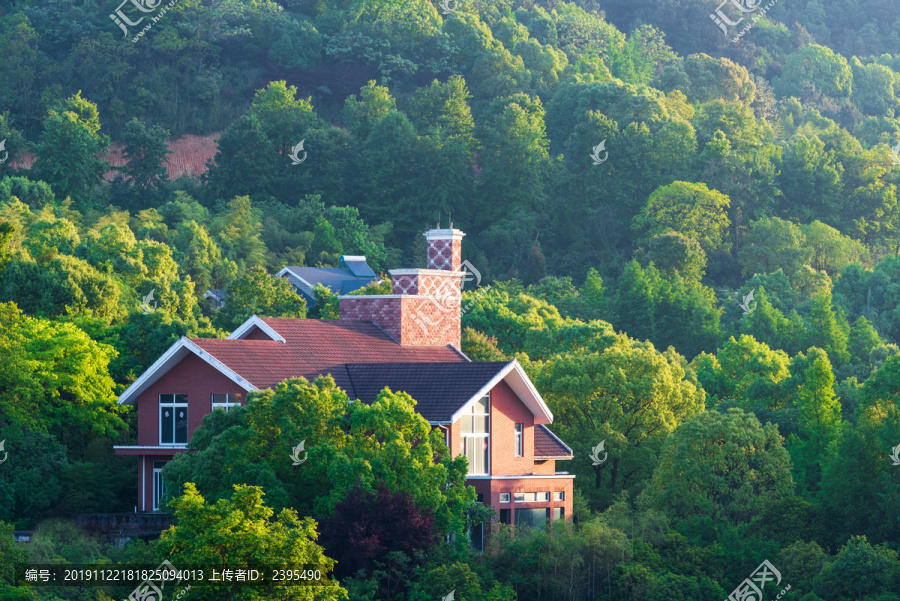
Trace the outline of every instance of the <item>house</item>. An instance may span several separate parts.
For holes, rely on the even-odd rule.
[[[222,289],[208,289],[204,295],[204,299],[208,299],[213,310],[220,310],[224,305],[227,294],[226,290]]]
[[[285,277],[300,295],[304,297],[310,307],[315,304],[314,289],[319,283],[337,294],[344,295],[364,287],[371,283],[375,282],[379,279],[371,268],[367,265],[365,256],[353,256],[345,255],[340,257],[340,263],[338,268],[328,268],[293,266],[287,266],[277,273],[276,277]]]
[[[161,468],[175,455],[182,452],[205,415],[216,409],[228,410],[245,402],[248,392],[273,387],[285,379],[302,376],[309,380],[328,373],[351,398],[370,403],[384,387],[409,393],[417,402],[417,410],[435,429],[440,429],[453,456],[466,455],[469,466],[468,483],[475,488],[480,501],[494,507],[505,524],[543,524],[548,520],[569,519],[572,514],[573,476],[556,470],[556,461],[572,459],[572,450],[548,429],[554,417],[518,362],[471,362],[460,350],[460,309],[462,277],[460,250],[463,233],[452,228],[427,231],[428,268],[392,270],[393,294],[340,296],[340,320],[265,318],[253,316],[224,339],[182,339],[175,343],[120,396],[120,404],[137,405],[138,421],[137,445],[116,447],[116,453],[138,456],[138,511],[158,511],[162,494]]]

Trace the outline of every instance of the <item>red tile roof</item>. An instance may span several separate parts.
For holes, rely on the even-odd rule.
[[[270,340],[222,339],[195,338],[190,340],[259,389],[273,387],[287,378],[302,376],[310,380],[321,374],[331,374],[339,387],[349,392],[353,387],[346,368],[347,363],[449,363],[468,362],[461,354],[449,346],[427,347],[402,346],[372,322],[331,320],[263,318],[264,322],[285,339],[285,343]]]
[[[535,458],[541,457],[548,458],[571,458],[574,452],[558,438],[544,425],[538,423],[534,430],[534,454]]]

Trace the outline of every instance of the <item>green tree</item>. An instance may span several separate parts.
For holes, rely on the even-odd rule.
[[[826,272],[832,277],[839,273],[851,263],[868,264],[868,253],[866,248],[859,242],[843,235],[836,229],[821,222],[815,221],[807,226],[800,226],[806,241],[804,245],[812,250],[810,265],[813,269]]]
[[[865,365],[869,364],[870,356],[872,351],[883,343],[878,333],[871,324],[864,316],[859,316],[852,326],[848,340],[848,350],[851,362]]]
[[[609,492],[614,493],[632,483],[635,474],[650,475],[653,454],[663,439],[683,421],[703,410],[705,394],[687,371],[682,359],[671,350],[664,354],[658,352],[650,345],[629,340],[623,336],[616,336],[613,343],[600,352],[577,352],[558,355],[528,368],[536,387],[542,392],[561,427],[562,436],[580,458],[589,458],[592,448],[605,439],[611,456],[609,463],[593,468],[583,459],[572,466],[581,477],[593,476],[595,495],[601,487],[603,474],[608,470],[610,474]],[[630,475],[620,483],[620,471]]]
[[[125,427],[121,417],[122,410],[116,402],[115,386],[108,372],[108,364],[116,354],[112,347],[91,340],[86,333],[71,323],[52,322],[23,315],[12,303],[0,304],[0,332],[5,368],[0,372],[0,412],[8,420],[39,432],[48,432],[62,436],[69,430],[99,434],[114,434]]]
[[[688,280],[699,281],[704,274],[706,265],[706,254],[695,240],[677,232],[667,232],[653,237],[647,244],[646,251],[642,248],[636,255],[637,259],[645,268],[651,261],[665,278],[670,278],[677,273]]]
[[[157,125],[150,125],[133,118],[124,128],[122,140],[123,146],[122,155],[126,162],[124,166],[117,168],[130,181],[135,185],[146,190],[167,179],[167,171],[165,165],[171,152],[168,148],[166,140],[170,135],[168,131]]]
[[[235,196],[227,205],[228,209],[218,217],[216,225],[216,236],[219,244],[227,258],[237,263],[242,267],[254,267],[263,265],[266,251],[265,243],[261,239],[262,226],[257,212],[248,196]]]
[[[10,259],[10,254],[9,245],[13,238],[15,229],[9,222],[2,221],[0,224],[0,274],[1,276]]]
[[[811,252],[804,247],[805,239],[799,226],[776,217],[771,217],[752,222],[749,230],[744,239],[742,248],[737,252],[745,277],[760,274],[769,274],[781,269],[785,274],[792,275],[810,260]]]
[[[790,458],[774,425],[762,426],[754,415],[732,408],[725,414],[707,411],[682,424],[667,440],[651,482],[642,495],[650,505],[668,511],[673,517],[688,520],[709,516],[716,520],[736,524],[748,521],[768,505],[792,494],[794,486],[790,471]]]
[[[830,445],[839,436],[842,425],[840,403],[834,392],[834,377],[828,356],[821,349],[811,348],[806,356],[799,354],[793,361],[807,365],[802,376],[803,381],[796,392],[796,404],[799,411],[799,434],[792,434],[789,440],[788,447],[793,459],[798,487],[805,493],[817,494],[823,471],[823,466],[827,463]]]
[[[237,277],[226,289],[226,298],[225,305],[215,316],[215,324],[225,330],[233,330],[252,316],[302,318],[306,318],[306,300],[297,293],[287,279],[269,275],[263,267],[252,267]]]
[[[851,95],[853,74],[845,58],[824,46],[810,44],[800,48],[786,57],[781,77],[775,79],[772,84],[780,96],[795,96],[805,101],[812,93],[807,87],[812,87],[830,98],[845,97]]]
[[[34,430],[17,423],[9,424],[4,420],[0,420],[0,440],[4,440],[4,469],[0,474],[0,498],[4,499],[0,507],[0,519],[15,524],[20,529],[29,528],[52,513],[63,489],[61,481],[69,466],[65,448],[54,436]],[[4,581],[3,572],[0,568],[0,582]],[[10,402],[8,397],[2,401]],[[11,565],[3,563],[3,567]]]
[[[64,315],[70,309],[73,313],[83,315],[89,312],[96,316],[110,321],[121,314],[119,285],[109,273],[102,273],[81,259],[67,255],[58,255],[44,265],[21,258],[11,261],[0,278],[0,302],[16,302],[23,311],[29,314],[50,317]]]
[[[351,96],[346,99],[342,114],[344,123],[357,139],[361,142],[366,140],[376,124],[389,113],[396,110],[396,102],[386,87],[377,85],[373,79],[360,89],[358,101],[355,96]]]
[[[806,321],[807,330],[804,343],[808,348],[813,346],[823,349],[828,353],[828,357],[837,365],[844,365],[850,358],[847,348],[849,328],[843,328],[832,307],[832,299],[830,294],[820,294],[814,298],[810,314]]]
[[[100,133],[100,124],[97,106],[82,97],[80,92],[52,110],[44,121],[44,130],[36,150],[34,169],[40,178],[50,184],[58,198],[71,197],[77,208],[88,208],[93,206],[93,190],[102,180],[109,167],[108,163],[102,159],[109,147],[109,137]]]
[[[178,524],[161,535],[158,551],[174,565],[201,565],[223,569],[233,566],[262,565],[291,569],[295,566],[314,565],[321,569],[323,578],[329,578],[336,563],[324,554],[324,550],[317,543],[316,521],[308,517],[301,519],[293,509],[284,509],[273,519],[275,512],[265,504],[261,487],[236,485],[230,499],[219,499],[215,504],[208,504],[192,482],[184,484],[184,494],[171,503]],[[223,594],[235,599],[254,599],[267,598],[312,601],[334,601],[348,598],[346,590],[336,583],[320,586],[268,586],[264,597],[253,587],[199,588],[190,591],[190,597],[205,601],[221,598]]]
[[[652,193],[644,210],[634,218],[634,230],[646,229],[648,238],[671,231],[678,232],[697,241],[705,251],[709,252],[719,246],[723,241],[730,222],[727,213],[730,202],[728,197],[714,190],[710,190],[705,184],[677,181],[661,187]]]
[[[780,172],[776,181],[783,194],[780,204],[780,214],[807,222],[818,218],[832,223],[842,202],[843,181],[842,177],[843,169],[836,157],[834,151],[826,151],[824,143],[817,137],[808,138],[802,135],[796,135],[790,140],[784,151]]]
[[[264,486],[273,508],[291,507],[304,515],[329,516],[334,506],[356,488],[375,493],[383,481],[389,491],[409,494],[418,508],[434,514],[436,529],[442,534],[463,534],[466,523],[466,512],[474,500],[474,490],[465,486],[465,457],[451,458],[439,431],[433,430],[415,410],[415,403],[406,393],[382,391],[372,404],[351,402],[346,393],[336,387],[331,377],[321,377],[311,384],[302,378],[284,381],[274,389],[250,394],[247,407],[227,412],[213,412],[193,434],[191,445],[197,452],[179,456],[168,465],[164,477],[173,485],[191,481],[210,498],[228,498],[235,483]],[[308,457],[299,471],[288,459],[293,448],[303,440]]]
[[[821,579],[816,585],[817,592],[829,601],[850,598],[864,599],[894,591],[900,577],[900,563],[897,552],[883,544],[875,546],[871,545],[864,536],[852,536],[842,548],[833,562],[829,562],[822,570]]]

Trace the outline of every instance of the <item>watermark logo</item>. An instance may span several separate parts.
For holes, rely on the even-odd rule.
[[[763,590],[768,583],[774,580],[775,587],[781,584],[782,577],[779,571],[766,559],[751,575],[750,578],[744,580],[729,596],[725,601],[762,601],[763,597]],[[787,591],[791,589],[791,585],[787,585],[775,599],[780,599]]]
[[[754,299],[755,288],[749,292],[743,299],[743,300],[739,305],[743,311],[743,315],[750,315],[757,307],[757,303]],[[749,304],[752,300],[754,306],[750,309]]]
[[[177,588],[181,581],[180,573],[168,560],[164,560],[152,574],[158,578],[144,580],[127,598],[130,601],[162,601],[164,597],[163,591],[168,585],[170,590]],[[171,597],[174,600],[182,597],[186,591],[190,589],[189,585]]]
[[[302,139],[297,145],[292,148],[292,152],[290,156],[293,165],[298,165],[304,162],[307,157],[307,153],[304,149],[303,144],[304,146],[305,139]],[[303,159],[299,158],[299,152],[303,150]]]
[[[8,452],[5,451],[4,447],[5,443],[5,439],[2,441],[0,441],[0,451],[3,451],[4,455],[2,460],[0,460],[0,464],[4,463],[7,460]]]
[[[457,3],[456,0],[441,0],[440,6],[443,10],[442,14],[446,15],[451,13],[455,11],[457,7]],[[450,6],[451,2],[453,4],[452,9]]]
[[[437,289],[432,293],[429,306],[435,309],[434,311],[426,311],[426,307],[422,306],[417,309],[414,320],[426,335],[430,326],[436,326],[441,323],[448,314],[455,311],[460,311],[460,316],[465,314],[474,306],[475,301],[470,302],[466,307],[461,307],[462,301],[461,293],[467,282],[474,281],[474,286],[478,287],[482,278],[480,271],[466,259],[454,274],[462,274],[459,289],[451,278],[442,278]],[[479,291],[479,298],[489,290],[491,286],[487,286]]]
[[[5,140],[0,141],[0,149],[3,153],[3,157],[4,158],[0,159],[0,164],[1,164],[5,163],[8,158],[9,154],[5,147],[6,142],[6,138]],[[900,145],[897,146],[900,147]]]
[[[467,259],[461,264],[460,269],[463,273],[461,284],[461,289],[464,289],[467,282],[474,280],[475,282],[474,286],[477,287],[481,281],[481,274]]]
[[[443,597],[442,596],[442,601],[455,601],[455,589],[454,589],[447,595]]]
[[[139,11],[147,15],[160,9],[160,6],[164,0],[124,0],[115,11],[109,15],[112,21],[122,29],[124,38],[130,35],[129,27],[137,27],[140,23],[144,21],[145,16],[140,16],[136,21],[132,21],[123,11],[123,7],[130,3]],[[171,0],[167,5],[163,6],[158,14],[150,18],[151,22],[145,25],[142,30],[133,37],[132,42],[135,43],[149,31],[155,23],[159,21],[179,0]]]
[[[745,25],[740,32],[733,38],[732,42],[738,42],[742,36],[755,26],[756,23],[776,4],[778,0],[773,0],[763,7],[760,7],[762,0],[724,0],[719,6],[714,13],[709,15],[710,19],[723,31],[723,35],[727,37],[729,34],[729,27],[733,27],[744,21],[744,16],[761,8],[760,12],[752,16],[752,23]],[[740,12],[731,14],[739,17],[735,22],[727,17],[723,11],[723,7],[728,4],[732,4]]]
[[[606,461],[608,456],[608,452],[605,452],[605,439],[594,447],[590,456],[593,461],[594,466],[602,464]],[[604,455],[602,459],[599,458],[599,453],[604,451]]]
[[[896,146],[891,149],[891,162],[896,166],[900,166],[900,141]],[[2,149],[2,145],[0,145],[0,149]]]
[[[129,0],[124,0],[113,13],[108,16],[123,30],[123,37],[127,37],[129,33],[128,27],[135,27],[143,21],[144,17],[140,17],[137,21],[131,21],[122,10],[124,6],[130,2],[133,5],[140,11],[146,14],[154,12],[161,4],[162,0]]]
[[[590,155],[593,161],[593,165],[599,165],[605,162],[608,158],[608,152],[605,148],[606,140],[605,138],[601,143],[594,147],[592,152]],[[599,153],[603,150],[605,153],[602,159],[600,158]]]
[[[296,446],[292,448],[292,452],[289,457],[295,462],[291,465],[295,466],[300,465],[306,461],[309,453],[305,451],[305,439]],[[304,453],[304,457],[300,459],[299,455],[300,451]]]
[[[158,303],[154,302],[154,295],[155,289],[152,289],[149,294],[144,297],[142,301],[141,308],[144,314],[149,314],[156,310]],[[151,308],[149,304],[151,302],[153,302],[153,307]]]
[[[890,456],[893,462],[893,466],[896,466],[900,465],[900,445],[898,445],[892,449],[892,453]],[[2,443],[0,443],[0,450],[2,450]]]

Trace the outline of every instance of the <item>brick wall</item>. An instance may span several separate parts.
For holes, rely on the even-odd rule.
[[[491,392],[491,458],[492,474],[512,475],[517,474],[529,474],[535,472],[534,453],[534,416],[518,398],[506,382],[501,381]],[[523,423],[523,457],[515,457],[515,423]]]
[[[342,320],[353,320],[372,321],[401,344],[413,346],[443,346],[450,344],[460,347],[461,334],[459,298],[434,299],[408,295],[398,297],[359,296],[340,299],[340,315]]]
[[[186,394],[188,399],[188,441],[206,414],[212,411],[211,393],[229,393],[244,401],[246,393],[242,388],[195,355],[189,354],[140,395],[137,400],[138,418],[138,445],[147,446],[159,444],[159,394]]]
[[[432,296],[442,297],[447,296],[461,296],[462,284],[462,277],[458,274],[450,275],[454,272],[445,272],[440,274],[421,272],[413,274],[404,273],[392,276],[392,290],[393,294]]]
[[[573,486],[574,480],[571,476],[558,478],[542,478],[538,479],[528,478],[514,479],[470,480],[466,482],[475,488],[477,493],[484,495],[484,502],[496,509],[499,515],[501,509],[511,509],[510,523],[515,524],[515,509],[544,508],[551,508],[552,519],[552,508],[563,508],[566,521],[572,521],[573,501]],[[517,492],[550,492],[550,502],[524,502],[516,503],[513,496]],[[500,493],[510,493],[510,503],[500,503]],[[562,492],[564,497],[562,501],[553,501],[555,492]],[[492,530],[498,529],[499,525],[494,523]]]
[[[462,263],[461,254],[461,239],[456,240],[448,239],[429,239],[427,245],[427,268],[451,271],[458,271]]]

